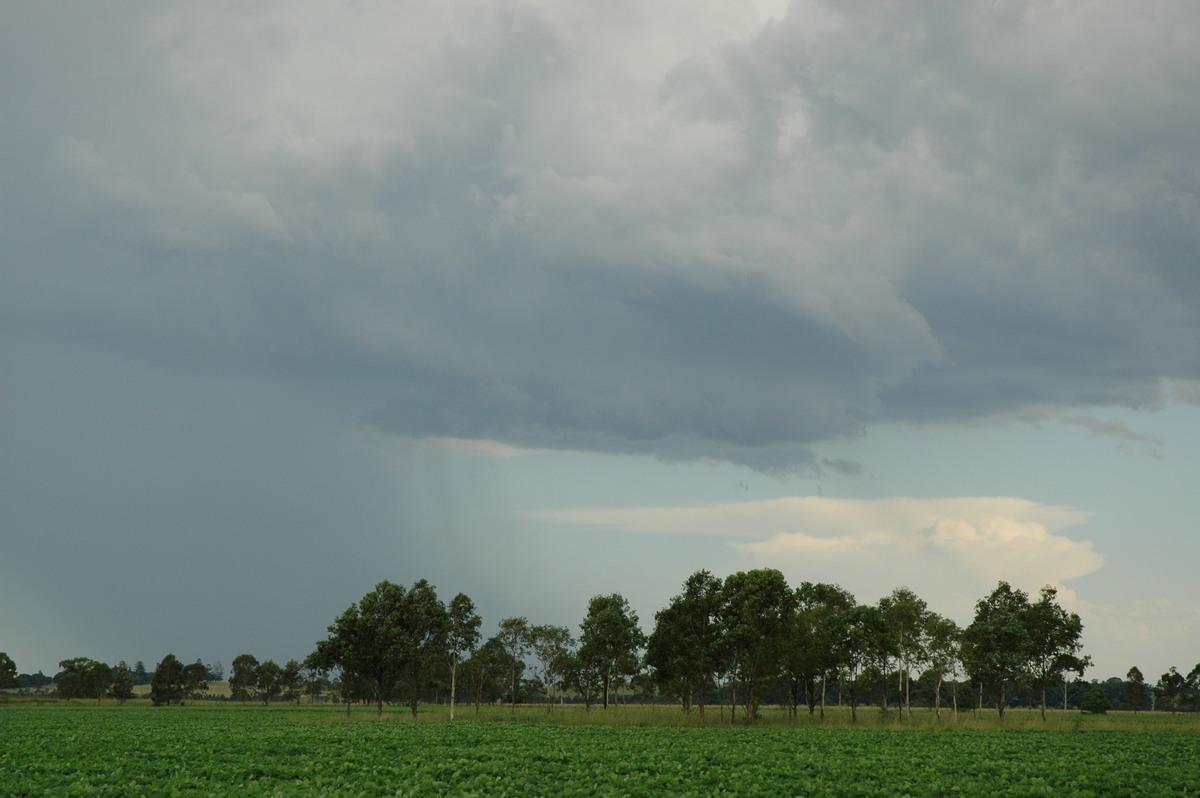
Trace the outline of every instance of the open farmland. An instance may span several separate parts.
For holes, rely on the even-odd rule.
[[[53,707],[14,706],[0,709],[0,793],[18,795],[327,795],[350,796],[451,794],[456,795],[1043,795],[1068,796],[1200,794],[1200,735],[1185,732],[1084,729],[1080,731],[950,731],[826,728],[653,727],[481,722],[393,722],[347,721],[337,713],[321,710],[241,708]]]

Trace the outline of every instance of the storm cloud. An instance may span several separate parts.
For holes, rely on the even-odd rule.
[[[146,358],[345,381],[376,400],[365,419],[396,435],[491,439],[515,445],[725,459],[770,469],[814,465],[811,444],[888,420],[959,421],[1043,407],[1144,406],[1161,401],[1163,378],[1200,378],[1197,143],[1199,58],[1191,5],[948,3],[909,8],[794,2],[780,20],[759,21],[752,7],[708,8],[693,25],[670,26],[683,7],[572,9],[511,2],[416,10],[379,4],[261,3],[251,9],[129,3],[113,9],[28,6],[9,33],[4,147],[8,328],[23,332],[54,327]]]
[[[804,490],[769,480],[819,479],[882,486],[889,468],[852,447],[877,428],[975,429],[1017,420],[1066,425],[1166,459],[1173,432],[1148,433],[1113,415],[1200,397],[1200,10],[1193,3],[940,1],[912,6],[815,0],[577,4],[510,0],[429,4],[271,0],[249,4],[22,2],[4,10],[0,34],[0,310],[4,507],[0,600],[42,607],[50,623],[8,616],[8,637],[108,641],[92,655],[174,644],[166,629],[207,652],[280,629],[267,656],[301,656],[329,618],[378,579],[430,578],[492,599],[525,597],[500,612],[534,612],[542,589],[492,567],[517,561],[520,541],[541,556],[574,556],[570,544],[537,537],[512,510],[593,505],[554,470],[578,455],[633,455],[619,466],[588,459],[577,480],[619,480],[645,458],[695,479],[755,488],[755,499]],[[932,496],[1026,496],[1030,506],[1094,508],[1083,498],[980,484],[929,487]],[[594,583],[543,568],[555,594],[616,589],[600,577],[624,561],[600,545]],[[88,590],[115,583],[120,613],[144,618],[141,630],[107,631]],[[722,496],[655,496],[624,482],[624,505],[705,504]],[[207,594],[183,634],[158,596]],[[660,542],[656,561],[710,567],[698,548],[678,558]],[[304,613],[263,599],[292,591],[302,581]],[[498,497],[521,474],[521,506]],[[891,462],[919,463],[920,443]],[[226,573],[217,591],[204,573]],[[549,479],[560,493],[528,487]]]

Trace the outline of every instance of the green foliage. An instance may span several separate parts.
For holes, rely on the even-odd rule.
[[[125,662],[121,662],[118,666],[113,675],[112,693],[114,698],[123,703],[133,697],[134,693],[134,675]]]
[[[640,668],[639,651],[646,643],[646,637],[639,627],[637,614],[630,607],[627,600],[619,593],[593,597],[589,602],[587,613],[581,624],[577,665],[583,674],[591,668],[601,675],[603,687],[603,707],[607,710],[612,687],[617,680],[637,673]]]
[[[17,679],[17,668],[14,662],[6,652],[0,652],[0,689],[14,688],[19,686]]]
[[[377,706],[378,714],[382,715],[384,701],[390,699],[403,684],[408,687],[412,712],[416,716],[418,692],[428,672],[440,656],[444,655],[450,620],[444,604],[439,600],[432,585],[421,578],[409,590],[385,580],[339,616],[328,629],[330,637],[318,643],[314,661],[322,667],[339,669],[347,685],[357,683],[368,689]]]
[[[1097,686],[1093,686],[1085,695],[1080,703],[1080,709],[1083,713],[1092,714],[1103,714],[1112,708],[1111,702],[1104,690]]]
[[[184,666],[173,654],[168,653],[157,666],[151,681],[150,697],[155,706],[178,704],[182,702],[184,695]]]
[[[259,662],[253,655],[244,653],[238,656],[233,660],[229,686],[233,698],[243,702],[247,701],[253,696],[258,684],[259,678],[258,674]]]
[[[746,717],[752,721],[757,713],[760,690],[763,684],[779,674],[782,656],[789,641],[796,599],[781,572],[775,569],[758,569],[731,574],[722,586],[719,614],[723,645],[733,669],[744,686]]]
[[[145,795],[342,796],[447,795],[685,795],[689,796],[838,795],[874,796],[997,795],[1081,796],[1194,794],[1200,790],[1195,734],[1093,729],[1081,734],[1037,730],[953,732],[864,728],[803,728],[655,727],[497,723],[329,722],[336,714],[324,709],[216,709],[185,707],[169,714],[133,707],[7,707],[0,709],[0,783],[5,794],[115,796]],[[1084,728],[1107,719],[1075,717]]]

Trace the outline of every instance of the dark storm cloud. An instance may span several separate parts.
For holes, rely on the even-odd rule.
[[[455,11],[268,3],[245,9],[131,4],[63,19],[53,8],[24,8],[6,32],[4,171],[6,325],[11,334],[86,338],[174,368],[271,373],[342,385],[357,394],[371,424],[402,436],[482,437],[528,446],[727,459],[764,468],[817,468],[811,445],[889,420],[962,421],[1038,408],[1158,403],[1162,378],[1200,378],[1198,197],[1196,11],[1188,4],[1101,3],[1078,9],[1033,3],[941,3],[914,8],[795,2],[784,19],[761,26],[670,29],[669,19],[498,2]]]

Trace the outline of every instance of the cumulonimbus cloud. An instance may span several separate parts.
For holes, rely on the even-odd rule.
[[[875,574],[877,587],[904,582],[941,594],[949,583],[970,595],[1001,579],[1034,589],[1044,584],[1058,584],[1098,571],[1105,561],[1089,541],[1072,539],[1061,531],[1083,523],[1090,517],[1086,511],[1011,497],[895,498],[858,500],[809,496],[677,507],[604,508],[539,511],[527,514],[542,520],[594,527],[660,533],[727,536],[732,547],[754,566],[781,568],[786,573],[819,580],[824,575],[844,575],[846,581],[865,582],[851,575]]]

